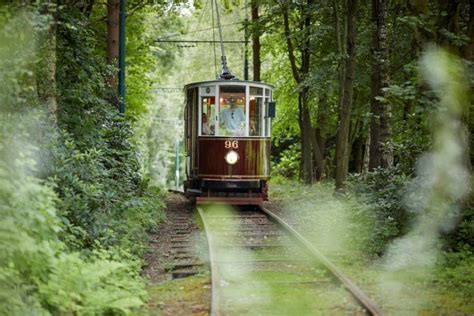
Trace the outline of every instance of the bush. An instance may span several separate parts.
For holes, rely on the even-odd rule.
[[[300,145],[297,143],[293,143],[286,149],[281,152],[278,160],[272,164],[272,174],[281,176],[290,179],[296,179],[299,175],[300,164],[301,158]]]
[[[149,188],[147,182],[143,180],[135,148],[131,142],[133,130],[129,122],[116,114],[116,109],[108,101],[108,91],[104,76],[107,70],[101,56],[94,54],[95,44],[94,31],[74,6],[60,6],[57,39],[58,62],[57,67],[58,112],[45,114],[45,105],[39,100],[36,82],[35,63],[40,57],[34,50],[34,40],[39,36],[32,25],[47,29],[46,17],[32,11],[17,19],[0,16],[0,26],[9,26],[0,30],[1,50],[0,68],[9,70],[0,74],[0,220],[0,314],[10,315],[91,314],[132,314],[145,301],[144,281],[139,274],[147,229],[162,219],[160,192],[155,188]],[[14,48],[7,47],[11,41]]]
[[[24,162],[18,159],[12,163],[1,158],[0,163],[0,281],[0,314],[46,314],[50,311],[61,314],[103,314],[113,311],[128,313],[142,305],[145,295],[143,282],[138,275],[139,267],[131,261],[119,261],[112,259],[110,253],[95,251],[86,260],[79,252],[69,252],[66,246],[59,238],[59,234],[65,226],[58,216],[55,206],[57,198],[53,190],[34,177],[24,175],[18,165]],[[0,148],[8,148],[9,139],[3,137]]]
[[[444,252],[441,257],[440,263],[437,267],[436,274],[436,281],[445,289],[456,292],[459,295],[466,301],[472,300],[474,296],[474,288],[471,277],[474,270],[474,257],[472,252],[466,245],[466,247],[455,252]]]
[[[369,206],[371,210],[370,215],[372,217],[374,224],[372,228],[368,249],[371,254],[382,255],[390,241],[404,234],[408,228],[410,220],[409,214],[403,207],[403,188],[408,178],[396,167],[387,169],[378,169],[363,175],[361,174],[351,175],[348,180],[348,186],[349,190],[354,192],[362,198],[363,202]]]
[[[105,252],[94,255],[85,262],[78,253],[64,254],[54,259],[52,272],[49,274],[47,282],[39,284],[39,292],[41,300],[54,314],[77,314],[90,315],[113,314],[129,314],[138,307],[142,305],[146,294],[143,283],[134,270],[129,264],[108,259],[109,254]]]

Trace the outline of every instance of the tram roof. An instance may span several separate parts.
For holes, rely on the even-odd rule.
[[[241,84],[245,85],[249,84],[259,86],[264,86],[270,88],[274,88],[274,86],[272,85],[261,82],[256,81],[244,80],[234,79],[230,80],[222,79],[216,79],[218,80],[214,80],[195,82],[184,85],[184,89],[186,89],[191,87],[195,87],[199,86],[212,84],[219,85],[236,85]]]

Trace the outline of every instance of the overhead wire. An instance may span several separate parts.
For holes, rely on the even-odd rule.
[[[206,28],[188,32],[180,34],[175,34],[162,37],[158,39],[158,41],[180,36],[192,34],[207,31],[212,30],[216,27],[209,27],[211,28]],[[236,25],[241,24],[241,22],[233,22],[235,23],[231,23],[222,25],[222,27],[226,27]]]

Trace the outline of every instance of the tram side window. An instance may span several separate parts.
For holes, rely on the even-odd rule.
[[[202,97],[202,101],[201,126],[201,135],[215,135],[216,117],[215,97]]]
[[[271,135],[271,126],[272,120],[271,118],[267,116],[268,112],[268,103],[270,102],[270,98],[266,97],[268,98],[265,98],[265,102],[267,111],[267,114],[265,114],[265,119],[266,127],[265,136],[270,137]]]
[[[263,116],[263,99],[260,97],[250,97],[249,108],[249,135],[252,136],[262,136],[263,126],[262,122]]]
[[[220,86],[220,115],[219,136],[245,136],[246,126],[245,101],[245,86]]]

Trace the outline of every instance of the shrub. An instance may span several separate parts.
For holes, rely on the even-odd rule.
[[[293,143],[286,149],[281,152],[278,160],[272,164],[272,174],[281,176],[290,179],[296,179],[299,174],[300,163],[301,159],[300,146],[298,143]]]
[[[13,50],[2,42],[0,64],[9,70],[0,74],[0,140],[0,314],[12,315],[87,314],[131,314],[143,304],[145,297],[144,282],[139,275],[146,230],[161,219],[159,192],[143,181],[135,149],[130,140],[134,132],[130,123],[117,115],[113,106],[108,103],[104,77],[106,67],[99,56],[93,54],[94,44],[93,30],[77,12],[68,14],[69,6],[62,6],[57,35],[58,62],[57,67],[58,102],[57,125],[41,110],[47,107],[39,101],[33,64],[40,58],[34,51],[35,29],[29,24],[40,24],[41,16],[34,12],[26,13],[26,17],[10,23],[0,16],[0,25],[9,27],[0,31],[0,37],[15,44]],[[22,41],[15,42],[15,36]]]
[[[403,197],[403,188],[408,178],[397,168],[382,169],[380,168],[363,175],[361,174],[351,175],[348,180],[348,187],[362,198],[362,201],[368,205],[371,210],[370,214],[374,224],[372,228],[368,249],[370,253],[380,255],[384,252],[388,243],[395,238],[404,234],[409,226],[409,214],[403,207],[402,199]]]
[[[68,220],[59,218],[56,205],[59,201],[51,186],[30,174],[34,164],[33,157],[38,156],[39,150],[23,140],[28,134],[25,121],[36,119],[23,116],[18,117],[23,121],[23,129],[18,127],[11,115],[8,121],[2,121],[3,132],[0,141],[0,300],[0,314],[48,314],[48,311],[58,314],[102,314],[113,312],[128,313],[142,305],[145,297],[144,283],[139,276],[140,266],[137,256],[124,254],[128,250],[94,250],[87,256],[78,252],[69,251],[67,245],[59,238],[66,236],[71,228]],[[143,224],[143,221],[133,222],[130,215],[128,224],[139,232],[143,231],[136,226]],[[7,132],[11,130],[8,126],[17,126],[14,136]],[[140,218],[150,221],[151,212]],[[142,203],[152,203],[147,195]],[[9,152],[12,148],[18,150],[15,155]]]

